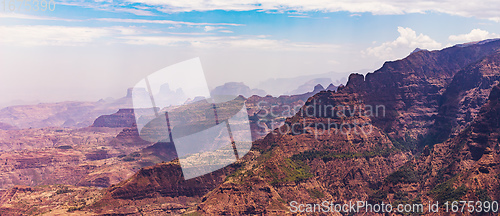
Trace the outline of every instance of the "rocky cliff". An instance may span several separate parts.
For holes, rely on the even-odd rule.
[[[462,200],[483,201],[492,201],[500,199],[500,149],[499,145],[500,139],[500,86],[496,85],[491,91],[486,103],[479,111],[476,118],[463,130],[454,137],[449,139],[442,143],[436,144],[433,148],[427,147],[421,156],[407,163],[398,171],[386,178],[384,186],[373,195],[377,199],[389,200],[393,202],[420,203],[426,204],[430,201],[434,202],[438,201],[442,203],[446,201]]]
[[[237,171],[220,186],[205,196],[204,201],[199,206],[198,211],[204,214],[283,214],[288,212],[288,202],[295,201],[302,203],[329,200],[339,203],[367,199],[373,185],[379,185],[385,177],[396,170],[408,160],[409,154],[395,147],[387,135],[380,129],[372,126],[372,120],[366,114],[369,108],[362,101],[358,93],[337,93],[323,91],[310,98],[299,113],[286,121],[285,125],[277,129],[260,142],[254,143],[255,157],[249,159],[248,164]],[[351,111],[336,110],[343,107]],[[327,112],[319,113],[326,108]],[[315,107],[317,112],[312,111]]]
[[[468,199],[473,200],[498,199],[498,148],[500,122],[498,118],[500,88],[494,87],[499,81],[498,56],[500,40],[452,47],[438,51],[418,51],[401,60],[385,63],[381,69],[366,75],[352,74],[346,86],[335,91],[321,91],[308,99],[296,114],[283,120],[282,125],[274,129],[265,138],[255,141],[251,152],[233,167],[196,178],[199,185],[179,181],[179,168],[172,162],[144,168],[130,179],[109,189],[106,198],[100,201],[96,209],[121,209],[125,203],[139,203],[133,199],[163,198],[173,196],[194,198],[199,204],[195,207],[184,206],[183,211],[212,215],[273,214],[290,213],[289,204],[293,200],[302,203],[316,203],[327,200],[340,204],[358,200],[367,200],[371,202],[390,201],[402,203],[420,203],[432,200]],[[260,110],[248,105],[251,99],[247,100],[250,116],[259,114]],[[138,212],[139,207],[135,206],[119,212],[128,213]],[[195,193],[187,186],[192,186],[201,193]],[[254,98],[254,105],[261,98]]]
[[[316,203],[323,200],[332,200],[337,203],[360,200],[367,200],[373,202],[389,201],[416,203],[434,199],[439,200],[462,193],[472,200],[482,197],[497,198],[498,190],[496,175],[498,140],[499,119],[494,107],[496,91],[490,89],[499,82],[498,53],[500,49],[500,40],[466,46],[457,46],[438,51],[418,51],[402,60],[386,63],[381,69],[366,75],[352,74],[346,86],[339,89],[337,93],[321,92],[310,98],[302,109],[306,110],[315,102],[314,106],[353,107],[385,107],[385,113],[362,116],[350,115],[342,116],[325,113],[311,117],[300,112],[285,122],[291,124],[303,121],[305,126],[339,123],[368,123],[373,126],[373,131],[367,135],[358,136],[352,133],[329,136],[313,136],[321,127],[300,133],[270,134],[262,142],[254,143],[261,154],[249,162],[250,166],[237,172],[237,176],[226,181],[206,196],[196,211],[207,214],[282,214],[289,211],[289,202],[293,200],[302,203]],[[422,147],[424,154],[404,163],[416,152]],[[392,183],[399,183],[405,186],[385,188]],[[443,132],[438,140],[435,136],[435,131]],[[440,139],[450,140],[438,145]],[[275,131],[283,130],[286,125]],[[443,126],[449,130],[442,131]],[[427,163],[416,163],[421,160]]]
[[[395,139],[406,142],[406,138],[419,139],[419,135],[425,135],[433,125],[439,112],[443,112],[443,102],[448,95],[444,94],[458,72],[462,70],[468,70],[466,67],[479,61],[493,61],[500,48],[500,40],[474,44],[467,46],[456,46],[437,51],[421,51],[413,53],[404,59],[385,63],[382,68],[372,73],[368,73],[365,77],[353,74],[342,92],[357,92],[363,95],[366,104],[377,105],[384,105],[388,111],[385,117],[373,122]],[[451,131],[455,131],[463,126],[454,125]],[[469,80],[476,85],[482,85],[476,80]],[[429,143],[436,143],[441,140],[429,140]],[[487,93],[481,95],[483,103]],[[449,94],[456,90],[450,89]]]
[[[96,119],[92,125],[92,127],[123,127],[121,128],[129,127],[133,127],[135,123],[134,109],[119,109],[116,113],[109,115],[104,115],[100,116]]]

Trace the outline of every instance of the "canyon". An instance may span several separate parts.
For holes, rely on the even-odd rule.
[[[386,62],[380,69],[368,74],[351,74],[345,86],[331,87],[316,86],[313,91],[305,94],[275,97],[254,95],[244,99],[250,122],[253,144],[252,149],[235,163],[211,173],[185,181],[173,144],[168,142],[151,143],[141,139],[135,127],[133,112],[123,107],[112,113],[95,116],[93,122],[81,127],[46,126],[38,128],[21,128],[44,120],[34,118],[23,123],[4,122],[0,131],[1,152],[0,157],[0,210],[10,215],[36,214],[147,215],[183,214],[192,215],[275,215],[290,214],[289,202],[308,203],[320,203],[325,199],[337,204],[344,204],[361,200],[373,203],[386,202],[412,204],[458,200],[498,200],[500,192],[500,50],[500,39],[459,45],[435,51],[417,50],[402,60]],[[367,115],[371,108],[384,107],[377,115]],[[328,111],[309,113],[310,108]],[[341,113],[339,108],[358,109]],[[301,107],[293,112],[287,111],[291,107]],[[28,111],[6,109],[10,112],[24,112]]]

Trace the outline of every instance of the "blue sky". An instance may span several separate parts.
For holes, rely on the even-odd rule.
[[[337,72],[376,70],[386,61],[403,58],[417,47],[432,50],[440,49],[460,43],[500,37],[500,4],[496,1],[484,1],[473,3],[466,1],[403,1],[389,0],[367,1],[334,1],[316,0],[295,2],[280,0],[242,0],[238,1],[204,0],[167,1],[153,0],[105,1],[55,0],[55,11],[26,11],[26,7],[10,12],[7,0],[5,8],[0,8],[0,56],[2,60],[0,91],[12,93],[0,98],[0,104],[11,104],[18,99],[27,102],[39,101],[88,100],[92,101],[107,97],[121,97],[126,89],[145,76],[161,68],[195,57],[200,57],[211,88],[229,81],[243,82],[254,87],[266,79]]]

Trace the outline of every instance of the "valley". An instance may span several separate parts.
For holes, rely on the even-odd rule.
[[[379,69],[369,74],[351,74],[346,85],[333,88],[316,85],[312,92],[297,95],[240,97],[247,107],[253,143],[251,150],[235,163],[207,174],[186,180],[173,143],[169,142],[152,143],[142,140],[134,124],[134,112],[122,106],[111,113],[97,115],[90,124],[80,127],[48,126],[25,128],[26,124],[38,124],[31,120],[24,122],[5,122],[0,131],[0,211],[8,215],[62,214],[85,215],[277,215],[290,214],[290,203],[321,203],[324,199],[340,205],[361,200],[373,203],[387,202],[403,204],[422,204],[428,209],[427,203],[460,200],[486,201],[500,200],[500,105],[500,40],[490,40],[482,42],[458,45],[435,51],[417,50],[401,60],[387,62]],[[205,118],[209,114],[191,112],[189,103],[177,112],[194,114],[193,121]],[[237,84],[231,84],[217,90],[243,89],[247,93],[254,91]],[[34,118],[35,114],[25,116],[41,122],[52,117],[46,116]],[[220,112],[221,119],[228,119],[227,113]],[[323,111],[310,113],[310,109]]]

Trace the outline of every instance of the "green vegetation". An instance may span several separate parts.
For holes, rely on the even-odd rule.
[[[25,213],[28,215],[37,215],[37,212],[40,210],[36,207],[33,207],[29,209],[30,210]]]
[[[61,194],[73,192],[75,190],[68,189],[68,187],[63,187],[63,188],[56,190],[55,194],[56,193],[57,194]]]
[[[374,204],[378,204],[383,202],[387,202],[387,192],[382,190],[378,190],[370,196],[369,195],[368,201],[369,203]]]
[[[429,193],[434,196],[434,198],[440,202],[453,201],[459,200],[463,196],[467,193],[468,189],[465,185],[461,185],[461,186],[455,189],[453,186],[453,182],[457,179],[455,177],[445,182],[438,185],[433,189]]]
[[[308,165],[301,161],[294,161],[288,158],[281,163],[276,167],[280,170],[273,170],[269,167],[265,167],[264,170],[266,176],[272,178],[271,184],[274,185],[284,182],[300,182],[312,177],[314,176],[309,172],[310,168]],[[284,175],[279,175],[282,173]]]
[[[322,191],[316,188],[312,188],[314,189],[307,189],[307,191],[309,194],[311,198],[315,199],[319,199],[324,197],[325,196]]]
[[[397,191],[394,195],[394,199],[398,201],[408,201],[408,193],[404,191]]]
[[[193,210],[188,212],[187,212],[181,215],[188,216],[201,216],[202,214]]]
[[[394,138],[386,134],[386,135],[390,140],[394,146],[394,147],[403,151],[415,151],[418,145],[418,140],[422,138],[421,134],[418,138],[419,139],[415,139],[410,136],[408,132],[407,132],[404,139],[402,138]]]
[[[358,152],[346,152],[340,153],[336,152],[318,151],[314,150],[310,151],[306,151],[292,156],[291,159],[295,161],[301,161],[312,160],[316,158],[322,159],[325,163],[326,162],[336,159],[343,159],[366,158],[371,158],[379,156],[386,157],[390,156],[391,154],[395,152],[395,149],[386,148],[384,149],[376,149],[372,151]]]
[[[444,167],[438,170],[438,175],[436,176],[437,182],[443,182],[447,180],[446,177],[447,176],[452,175],[451,171],[454,165],[454,163],[451,163]],[[457,160],[458,160],[458,158],[454,158]]]
[[[476,192],[475,193],[478,199],[483,202],[485,201],[489,201],[491,202],[492,200],[490,196],[488,194],[486,189],[476,189]]]
[[[243,169],[239,169],[237,170],[226,177],[231,178],[240,177],[244,172],[244,170]]]
[[[124,158],[121,160],[127,162],[131,161],[135,161],[137,157],[139,157],[142,155],[138,152],[134,152],[130,154],[127,156],[125,156],[121,155],[117,157],[122,158]]]
[[[67,212],[71,212],[83,209],[85,206],[76,206],[68,208]]]
[[[398,171],[394,172],[387,177],[386,181],[393,184],[404,183],[415,183],[419,181],[418,175],[416,171],[414,171],[413,165],[405,164]]]
[[[226,177],[226,181],[231,178],[232,179],[237,183],[242,183],[243,180],[245,175],[249,176],[253,176],[253,171],[251,170],[250,169],[247,173],[241,163],[237,163],[230,166],[233,166],[236,170]]]
[[[138,152],[134,152],[130,154],[130,157],[139,157],[141,154]]]
[[[128,162],[133,161],[136,159],[131,157],[130,157],[126,157],[122,159],[123,161]]]

